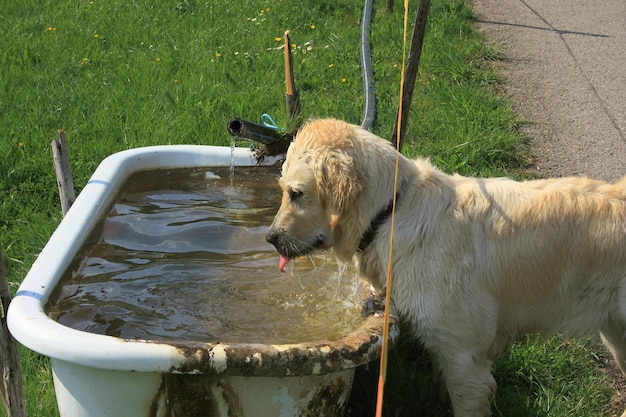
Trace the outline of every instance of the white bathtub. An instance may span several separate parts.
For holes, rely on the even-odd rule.
[[[236,166],[257,165],[250,149],[188,145],[174,145],[142,148],[116,153],[102,162],[31,268],[10,305],[7,324],[14,337],[26,347],[51,358],[56,394],[61,417],[214,416],[262,416],[341,415],[349,395],[355,367],[379,358],[383,321],[379,315],[367,316],[361,328],[342,339],[289,345],[232,344],[189,342],[159,342],[143,340],[129,340],[80,331],[60,324],[46,316],[44,305],[96,222],[108,208],[124,182],[132,173],[147,169],[229,166],[232,160]],[[398,328],[394,322],[390,333],[393,340],[397,338]],[[276,163],[276,159],[269,159],[266,164]]]

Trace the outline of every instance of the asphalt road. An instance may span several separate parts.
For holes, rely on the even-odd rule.
[[[486,33],[489,40],[502,45],[505,92],[512,97],[516,112],[531,123],[524,127],[524,132],[532,138],[536,155],[535,166],[540,176],[557,177],[574,175],[614,181],[626,175],[626,0],[594,0],[582,1],[560,0],[474,0],[473,8],[480,17],[477,27]]]

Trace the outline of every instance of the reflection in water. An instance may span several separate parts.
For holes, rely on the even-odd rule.
[[[49,315],[61,323],[80,330],[132,339],[275,343],[290,343],[339,337],[353,330],[360,320],[361,296],[352,268],[342,271],[329,254],[317,256],[313,263],[307,259],[296,260],[292,273],[278,273],[278,258],[272,246],[263,239],[279,204],[280,196],[276,168],[237,168],[233,187],[226,169],[147,171],[132,175],[114,205],[65,276],[49,310]]]

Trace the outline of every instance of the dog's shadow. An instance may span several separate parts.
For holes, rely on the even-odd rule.
[[[431,361],[425,350],[406,336],[402,336],[397,345],[389,354],[387,374],[383,405],[383,415],[398,417],[453,417],[451,405],[439,400],[434,381]],[[545,417],[553,415],[537,406],[531,398],[541,389],[539,384],[524,376],[529,373],[524,364],[511,359],[510,355],[506,355],[496,362],[494,376],[497,380],[498,390],[492,405],[493,416],[522,417]],[[354,417],[371,417],[375,415],[378,379],[379,375],[379,364],[377,360],[367,367],[357,367],[351,395],[344,415]],[[408,334],[408,329],[404,329],[404,335]]]

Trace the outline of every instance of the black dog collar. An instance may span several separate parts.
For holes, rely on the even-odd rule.
[[[393,198],[384,209],[378,212],[378,213],[371,222],[368,228],[363,235],[361,239],[358,247],[358,251],[363,252],[369,245],[374,239],[380,225],[388,219],[389,219],[392,213],[393,209]],[[400,188],[395,196],[396,202],[396,206],[400,196]]]

